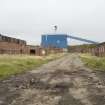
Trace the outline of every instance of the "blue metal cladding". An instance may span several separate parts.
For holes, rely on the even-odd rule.
[[[42,47],[46,48],[49,47],[63,48],[67,48],[67,35],[63,34],[55,34],[53,35],[42,35],[42,42],[41,43]]]

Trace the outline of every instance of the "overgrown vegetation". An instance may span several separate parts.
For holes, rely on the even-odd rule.
[[[95,70],[100,70],[105,71],[105,57],[101,58],[103,57],[98,57],[87,54],[81,54],[80,56],[82,60],[85,64],[87,66]]]
[[[10,76],[10,75],[14,75],[19,73],[26,72],[24,71],[35,69],[37,67],[42,65],[43,64],[47,63],[52,60],[56,59],[64,55],[62,54],[58,54],[54,55],[55,54],[44,57],[31,56],[23,55],[0,55],[0,78],[4,78]]]

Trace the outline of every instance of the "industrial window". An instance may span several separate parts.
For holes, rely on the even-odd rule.
[[[8,38],[8,42],[11,42],[11,38],[9,36]]]
[[[2,36],[0,34],[0,41],[2,41]]]
[[[8,42],[8,38],[6,37],[4,37],[4,39],[7,43]]]
[[[18,45],[20,41],[17,39],[16,42]]]
[[[12,42],[15,43],[15,39],[13,38],[12,37]]]
[[[11,42],[13,43],[14,42],[14,38],[12,38]]]
[[[5,41],[5,37],[3,36],[2,35],[2,40]]]

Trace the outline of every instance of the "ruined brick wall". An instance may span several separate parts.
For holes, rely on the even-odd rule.
[[[0,54],[24,54],[25,52],[25,45],[21,45],[13,43],[1,42],[0,43]]]
[[[39,46],[28,45],[27,44],[26,49],[27,54],[32,55],[42,56],[43,54],[43,51],[45,51],[45,54],[44,55],[47,55],[48,54],[46,49],[43,48]]]
[[[26,45],[26,42],[23,40],[18,39],[5,36],[1,35],[0,36],[0,54],[22,54],[26,53],[25,49]]]
[[[94,56],[105,57],[105,42],[101,43],[100,43],[96,45],[90,45],[86,47],[87,46],[83,47],[83,45],[71,46],[69,48],[69,52],[73,52],[71,53],[75,52],[84,53],[89,53],[93,55]]]
[[[101,57],[105,57],[105,42],[97,44],[97,46],[93,48],[90,48],[89,51],[92,55]]]
[[[98,56],[102,57],[105,56],[105,43],[102,43],[98,45],[97,50]]]
[[[68,51],[72,53],[76,52],[81,53],[86,53],[91,52],[91,51],[90,47],[91,49],[91,45],[76,45],[74,46],[70,46],[68,47]]]
[[[58,48],[48,47],[50,48],[46,48],[47,54],[54,53],[52,54],[61,53],[63,52],[63,48]]]
[[[0,54],[21,54],[34,55],[38,55],[38,56],[42,55],[42,51],[45,50],[39,46],[27,45],[26,41],[14,38],[5,36],[4,35],[0,35]]]

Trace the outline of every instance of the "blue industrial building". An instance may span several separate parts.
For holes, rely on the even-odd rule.
[[[46,48],[50,47],[61,48],[67,48],[67,35],[65,34],[58,34],[52,35],[54,34],[48,35],[50,34],[46,35],[42,35],[42,44],[41,42],[42,47]]]
[[[41,43],[42,47],[46,48],[50,47],[57,48],[67,48],[68,44],[67,42],[67,38],[73,39],[86,42],[89,43],[96,44],[98,43],[87,39],[82,38],[69,35],[65,34],[44,34],[46,35],[42,35],[42,39]]]

